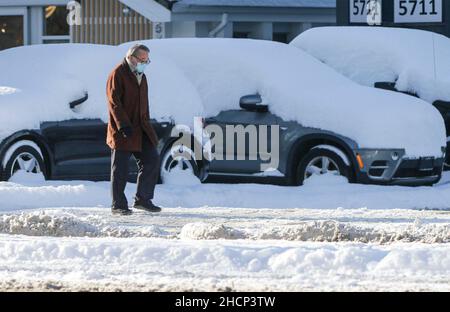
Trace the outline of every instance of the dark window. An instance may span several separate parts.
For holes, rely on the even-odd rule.
[[[44,10],[44,36],[65,36],[69,35],[70,30],[69,26],[67,22],[67,18],[69,11],[63,6],[46,6]]]
[[[234,32],[233,34],[233,38],[247,38],[249,37],[249,33],[247,32]]]
[[[275,32],[277,33],[273,33],[273,41],[284,43],[288,43],[288,34],[286,33],[279,33]]]
[[[44,39],[43,42],[43,44],[49,44],[66,43],[70,43],[70,39]]]
[[[0,50],[6,49],[23,45],[24,43],[23,15],[17,16],[0,16]]]

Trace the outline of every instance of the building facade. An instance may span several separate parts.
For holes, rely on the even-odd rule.
[[[48,0],[44,1],[38,0],[0,0],[0,50],[22,45],[70,42],[70,28],[66,21],[66,9],[67,1],[63,0]]]
[[[137,11],[127,6],[128,1],[110,0],[76,0],[79,4],[79,23],[74,23],[71,28],[71,41],[74,43],[87,43],[116,45],[126,42],[153,38],[153,22],[148,18]],[[152,1],[146,1],[143,3],[147,6],[153,5],[160,6]],[[154,20],[157,16],[148,16]]]
[[[313,27],[336,24],[336,0],[323,0],[319,1],[309,0],[254,0],[250,1],[226,0],[181,0],[173,3],[171,7],[172,16],[171,21],[165,25],[166,37],[210,37],[247,38],[273,40],[287,43],[303,31]]]
[[[450,1],[446,0],[368,0],[364,1],[354,0],[337,0],[337,21],[338,25],[353,26],[367,25],[371,20],[370,15],[376,14],[379,21],[374,26],[378,25],[386,27],[413,28],[436,32],[450,37]],[[375,3],[376,11],[370,11],[373,3]],[[369,14],[369,20],[366,19]]]
[[[0,0],[0,50],[23,45],[58,43],[86,43],[115,45],[130,41],[158,38],[197,37],[252,38],[288,42],[303,31],[312,27],[336,24],[336,0],[191,0],[171,1],[167,0],[20,0]]]

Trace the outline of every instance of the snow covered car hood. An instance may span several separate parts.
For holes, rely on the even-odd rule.
[[[213,116],[226,109],[239,109],[240,96],[259,92],[268,104],[271,112],[286,120],[294,120],[306,126],[328,130],[350,138],[357,142],[361,148],[404,148],[409,157],[431,156],[442,157],[441,147],[446,145],[445,129],[442,118],[436,109],[421,100],[400,94],[378,90],[358,85],[299,49],[279,43],[255,40],[217,39],[168,39],[143,41],[150,47],[151,64],[146,73],[149,79],[150,109],[152,117],[159,119],[171,117],[178,123],[191,125],[195,116]],[[60,45],[21,47],[0,52],[0,67],[2,71],[0,78],[0,139],[20,129],[39,128],[39,122],[63,120],[73,118],[100,118],[107,122],[105,87],[108,74],[123,57],[130,43],[117,47],[93,45]],[[81,97],[86,90],[90,99],[75,112],[69,109],[69,102]]]

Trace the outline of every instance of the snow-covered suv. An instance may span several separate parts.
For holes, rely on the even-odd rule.
[[[450,38],[431,32],[413,29],[374,27],[321,27],[306,31],[293,40],[290,44],[305,51],[359,84],[402,93],[423,99],[433,105],[441,114],[445,122],[447,135],[447,148],[446,169],[450,170]]]
[[[266,41],[222,39],[171,39],[146,41],[152,62],[146,73],[149,81],[150,113],[160,138],[161,170],[163,176],[176,168],[189,169],[201,179],[226,181],[230,178],[257,181],[274,181],[285,184],[300,184],[312,174],[334,173],[343,175],[353,182],[414,185],[433,184],[440,179],[445,148],[445,130],[440,113],[422,100],[404,95],[360,86],[298,49],[288,45]],[[18,169],[44,172],[49,179],[107,179],[109,174],[109,151],[105,143],[107,113],[105,86],[108,73],[121,60],[130,44],[117,47],[89,45],[60,45],[21,47],[0,52],[0,167],[6,179]],[[191,143],[181,143],[180,133],[192,138]],[[225,134],[222,141],[215,140],[219,133]],[[229,129],[238,129],[238,133],[227,134]],[[232,149],[240,144],[244,149]]]

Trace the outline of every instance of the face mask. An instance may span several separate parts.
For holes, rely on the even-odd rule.
[[[137,72],[142,73],[144,73],[145,69],[147,65],[146,63],[138,63],[136,67]]]

